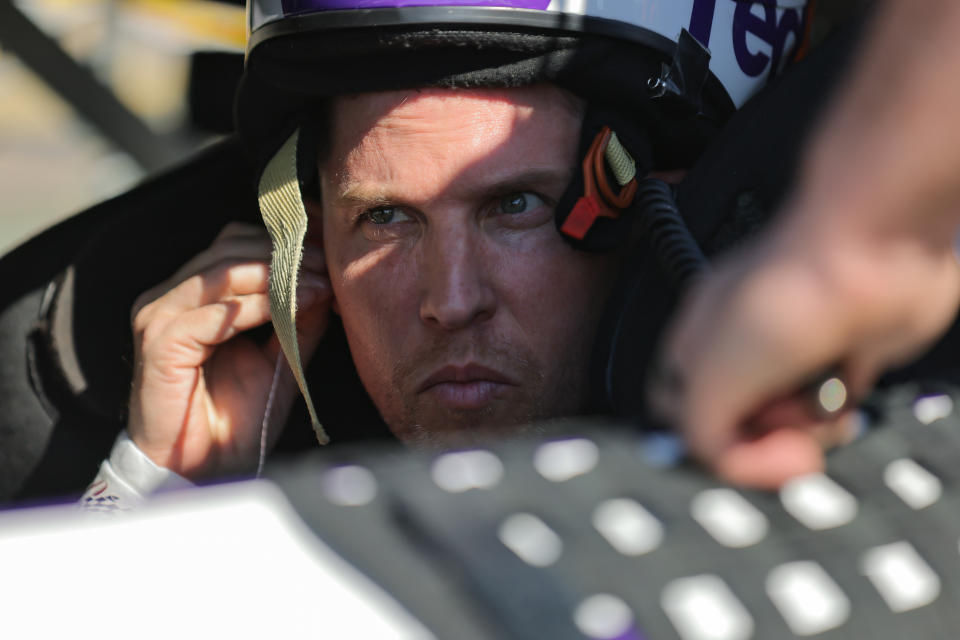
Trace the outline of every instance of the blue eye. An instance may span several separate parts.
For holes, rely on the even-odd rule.
[[[384,206],[369,210],[364,215],[370,222],[376,225],[386,225],[392,222],[398,222],[410,219],[399,207]]]
[[[510,194],[501,198],[499,204],[499,209],[502,213],[509,214],[521,214],[544,204],[543,200],[535,194],[530,192],[519,192]]]

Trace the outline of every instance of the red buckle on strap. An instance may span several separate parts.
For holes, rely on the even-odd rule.
[[[579,240],[583,239],[594,223],[597,218],[603,214],[603,205],[594,198],[584,196],[579,199],[573,208],[561,227],[561,231],[569,236]]]

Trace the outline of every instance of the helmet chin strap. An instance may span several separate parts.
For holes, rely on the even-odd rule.
[[[319,420],[309,392],[303,370],[296,330],[296,295],[299,272],[308,220],[303,201],[297,170],[297,150],[300,133],[298,128],[267,164],[259,183],[259,207],[273,244],[273,248],[269,281],[269,294],[272,323],[283,352],[305,400],[319,444],[327,444],[330,440]]]

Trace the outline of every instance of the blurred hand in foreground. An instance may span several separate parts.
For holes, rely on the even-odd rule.
[[[933,342],[953,320],[960,300],[960,272],[953,248],[960,220],[960,128],[955,123],[960,104],[960,8],[954,0],[890,0],[881,6],[856,66],[806,152],[797,189],[770,229],[738,252],[719,262],[715,271],[690,293],[670,331],[661,365],[674,384],[652,388],[653,399],[681,429],[693,454],[724,480],[748,486],[775,488],[794,476],[823,469],[823,448],[844,442],[851,436],[850,412],[827,418],[810,413],[801,397],[807,384],[823,372],[835,369],[842,377],[853,400],[862,396],[885,369],[910,359]]]

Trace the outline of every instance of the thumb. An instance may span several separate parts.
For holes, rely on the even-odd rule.
[[[749,441],[740,440],[730,444],[716,456],[711,465],[718,477],[731,484],[759,489],[777,489],[791,478],[823,470],[825,462],[822,447],[813,434],[805,430],[792,428],[782,428],[764,433]]]

